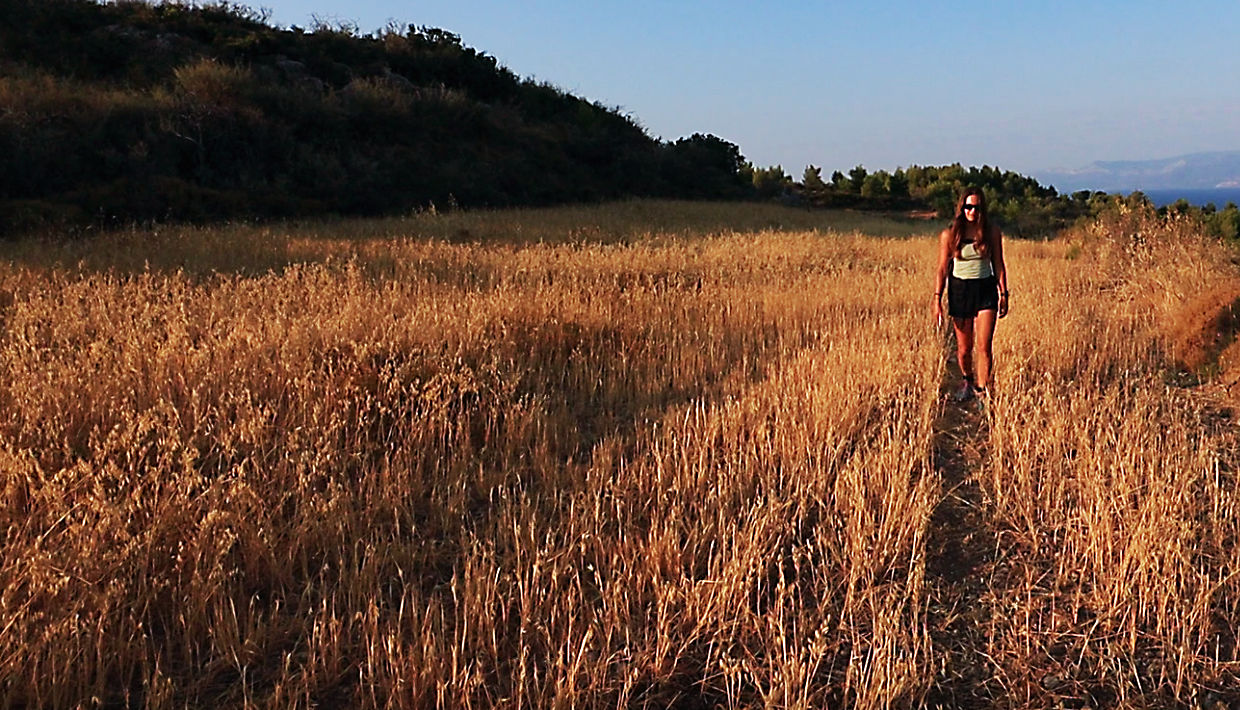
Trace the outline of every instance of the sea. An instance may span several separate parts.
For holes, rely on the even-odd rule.
[[[1240,205],[1240,186],[1229,188],[1195,189],[1152,189],[1143,191],[1152,202],[1159,207],[1171,204],[1181,199],[1185,199],[1194,206],[1204,206],[1209,203],[1213,203],[1218,209],[1223,209],[1226,204],[1230,202]]]

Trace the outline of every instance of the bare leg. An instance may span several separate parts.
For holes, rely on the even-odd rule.
[[[968,381],[974,374],[972,358],[974,335],[974,319],[952,317],[957,345],[958,362],[962,375]]]
[[[993,370],[993,354],[992,347],[996,318],[996,310],[980,310],[974,320],[974,338],[976,354],[977,380],[978,387],[985,388],[990,387]]]

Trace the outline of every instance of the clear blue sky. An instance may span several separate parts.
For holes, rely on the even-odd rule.
[[[282,26],[346,22],[367,33],[393,22],[438,27],[460,34],[464,43],[492,55],[518,75],[547,81],[583,97],[627,111],[654,136],[672,140],[696,132],[712,133],[738,144],[748,159],[761,166],[780,164],[797,179],[806,164],[843,170],[860,163],[873,170],[918,164],[990,164],[1020,172],[1081,167],[1095,160],[1162,158],[1190,152],[1240,149],[1240,3],[1230,0],[1177,3],[1148,1],[947,3],[906,1],[762,3],[739,0],[681,2],[538,0],[520,3],[473,0],[254,0],[250,5],[271,10],[271,21]]]

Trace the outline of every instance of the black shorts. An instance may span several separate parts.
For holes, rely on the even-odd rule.
[[[948,307],[949,315],[954,318],[974,318],[980,310],[998,310],[998,300],[997,280],[995,276],[977,279],[961,279],[949,274],[948,283]]]

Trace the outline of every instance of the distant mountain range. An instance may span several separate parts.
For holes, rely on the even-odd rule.
[[[1099,190],[1109,192],[1129,192],[1135,190],[1215,189],[1240,188],[1240,150],[1188,154],[1164,159],[1132,161],[1098,161],[1080,169],[1035,172],[1034,177],[1041,183],[1053,186],[1062,194],[1083,190]]]

